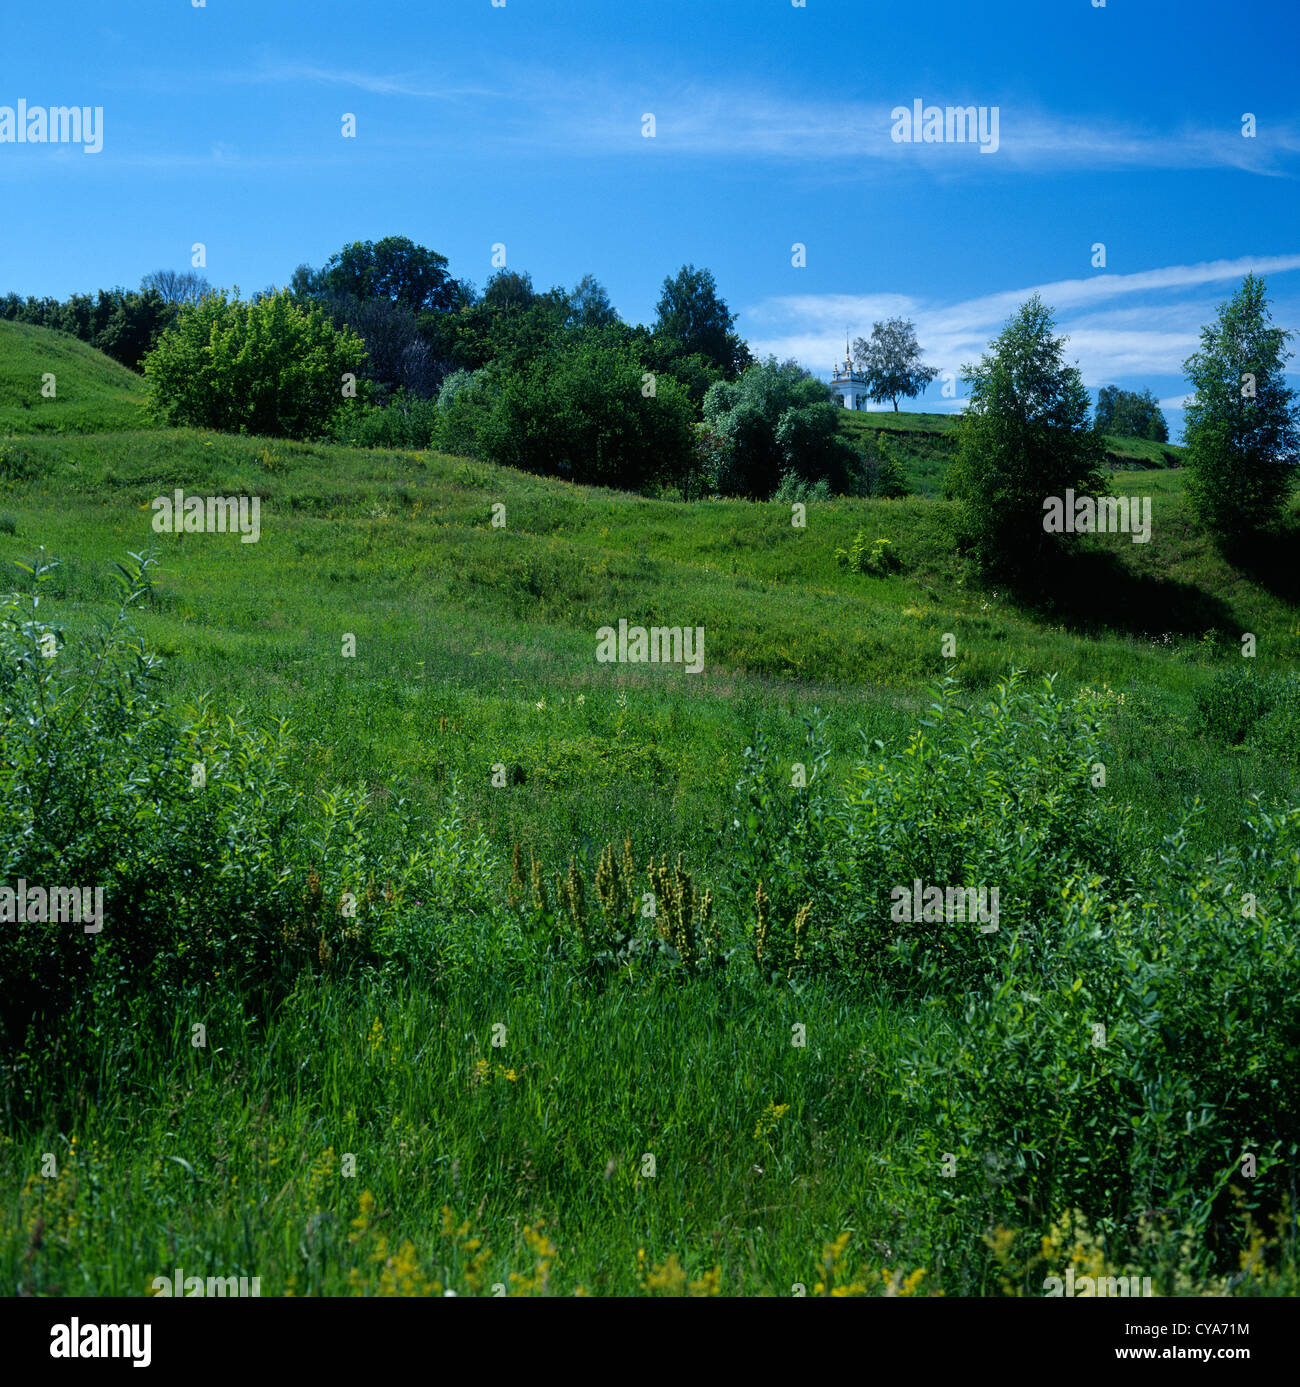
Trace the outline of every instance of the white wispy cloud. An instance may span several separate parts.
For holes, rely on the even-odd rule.
[[[1078,361],[1086,383],[1094,387],[1123,376],[1180,376],[1183,361],[1200,345],[1200,330],[1227,289],[1214,296],[1196,292],[1215,285],[1230,286],[1251,272],[1272,276],[1300,270],[1300,254],[1255,256],[1044,283],[947,303],[896,293],[781,296],[764,300],[742,311],[739,325],[757,354],[794,357],[813,370],[825,373],[843,354],[846,325],[852,337],[868,334],[872,322],[896,315],[914,320],[927,361],[956,374],[963,364],[976,361],[1005,322],[1030,295],[1037,292],[1056,313],[1059,332],[1068,336],[1067,357]]]
[[[378,74],[306,63],[262,62],[247,70],[223,74],[222,80],[237,83],[260,84],[308,84],[347,87],[374,94],[447,101],[469,98],[499,99],[506,94],[503,88],[468,84],[458,81],[443,81],[413,73]]]
[[[769,92],[706,92],[689,88],[647,96],[646,109],[656,112],[658,149],[735,158],[744,156],[819,161],[833,142],[835,166],[842,170],[851,160],[881,162],[951,173],[964,166],[985,175],[999,162],[1025,168],[1084,169],[1160,168],[1177,169],[1233,168],[1263,174],[1283,174],[1300,153],[1300,122],[1291,119],[1244,139],[1239,125],[1161,127],[1055,115],[1033,104],[988,93],[901,92],[887,101],[863,102],[789,99]],[[968,143],[903,143],[890,138],[895,107],[910,107],[917,96],[927,104],[999,108],[998,150],[985,156]],[[606,120],[589,127],[589,133],[613,142],[626,139],[626,129]]]
[[[516,65],[505,71],[497,62],[492,85],[426,71],[371,72],[302,61],[284,61],[264,53],[248,69],[221,74],[217,80],[240,83],[334,85],[374,94],[449,102],[478,99],[493,101],[494,117],[475,137],[484,143],[505,142],[586,155],[642,150],[654,156],[793,161],[816,166],[837,179],[856,167],[862,175],[883,166],[953,175],[973,171],[985,176],[999,166],[1023,169],[1235,169],[1274,177],[1295,173],[1300,165],[1300,117],[1265,123],[1254,138],[1244,138],[1239,124],[1172,126],[1060,115],[1002,92],[901,90],[873,100],[833,100],[818,96],[800,97],[765,89],[635,73],[596,75]],[[890,138],[895,107],[911,107],[918,96],[926,105],[998,107],[999,129],[997,153],[984,156],[969,143],[899,143]],[[656,116],[656,138],[643,140],[640,121],[647,112]],[[834,145],[834,163],[827,163],[826,150]]]

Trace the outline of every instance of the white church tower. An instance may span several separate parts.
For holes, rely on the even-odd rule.
[[[854,368],[851,358],[848,339],[846,335],[846,351],[844,361],[833,368],[833,372],[830,387],[833,393],[838,394],[845,409],[866,410],[869,401],[867,376]]]

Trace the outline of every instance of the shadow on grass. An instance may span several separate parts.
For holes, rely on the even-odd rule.
[[[1043,620],[1060,623],[1078,635],[1121,632],[1136,636],[1197,635],[1209,630],[1236,630],[1237,621],[1230,606],[1193,583],[1132,571],[1112,553],[1100,550],[1082,550],[1047,558],[1035,571],[1002,578],[1007,596],[1017,606]]]
[[[1247,540],[1225,545],[1223,549],[1224,558],[1242,573],[1275,597],[1294,605],[1300,605],[1300,564],[1296,561],[1300,550],[1300,518],[1289,516],[1277,530],[1254,535]]]

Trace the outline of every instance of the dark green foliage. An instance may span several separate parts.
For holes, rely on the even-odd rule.
[[[1156,398],[1148,388],[1139,394],[1111,385],[1100,388],[1094,415],[1094,427],[1098,432],[1118,437],[1132,437],[1161,442],[1168,441],[1168,427]]]
[[[687,394],[670,376],[651,377],[629,346],[602,332],[588,331],[573,343],[517,368],[495,375],[490,395],[485,389],[469,393],[483,411],[476,431],[479,451],[488,460],[535,473],[558,475],[571,481],[634,489],[655,481],[680,481],[689,476],[695,462],[692,412]]]
[[[448,273],[448,259],[402,236],[390,236],[375,242],[352,242],[330,258],[317,276],[305,265],[295,274],[295,290],[341,295],[363,300],[383,301],[406,308],[409,312],[446,311],[455,307],[459,301],[456,285]]]
[[[52,299],[22,299],[12,293],[0,300],[0,318],[49,328],[72,335],[93,346],[132,370],[139,370],[143,359],[175,317],[176,307],[154,288],[146,287],[141,293],[118,288],[98,291],[96,295],[73,295],[65,303]]]
[[[1201,857],[1188,850],[1186,825],[1171,834],[1143,870],[1144,890],[1123,907],[1101,878],[1076,881],[1059,893],[1047,958],[1035,961],[1031,929],[1013,933],[993,985],[967,999],[962,1039],[945,1055],[931,1050],[907,1065],[907,1082],[943,1093],[935,1137],[958,1158],[953,1203],[987,1226],[992,1214],[1012,1227],[1078,1210],[1152,1277],[1159,1295],[1187,1282],[1189,1255],[1205,1269],[1241,1275],[1246,1260],[1220,1244],[1229,1213],[1252,1214],[1260,1227],[1291,1204],[1283,1188],[1300,1142],[1300,1090],[1291,1079],[1300,1063],[1300,1017],[1294,1003],[1300,972],[1295,922],[1300,901],[1300,810],[1271,812],[1252,802],[1244,812],[1248,846]],[[1251,1179],[1240,1176],[1246,1152],[1259,1162]],[[986,1164],[989,1153],[997,1162],[992,1189]]]
[[[664,345],[668,366],[679,356],[697,355],[704,358],[726,379],[734,379],[752,360],[745,344],[733,331],[735,317],[717,291],[716,281],[710,271],[686,265],[676,275],[665,278],[657,308],[658,316],[652,332]]]
[[[1196,394],[1184,413],[1188,495],[1199,520],[1221,541],[1240,540],[1278,520],[1294,485],[1300,437],[1300,414],[1296,391],[1286,384],[1285,363],[1293,355],[1285,346],[1293,334],[1272,327],[1265,280],[1251,273],[1230,301],[1220,306],[1215,322],[1201,329],[1202,348],[1183,364]]]
[[[898,499],[911,494],[898,445],[883,432],[877,432],[873,446],[869,445],[860,463],[858,489],[862,495],[882,499]]]
[[[448,325],[452,356],[459,367],[476,371],[490,364],[519,371],[572,338],[566,330],[572,311],[569,296],[559,287],[540,294],[534,291],[528,274],[502,270],[490,280],[481,300],[461,308]],[[570,331],[576,335],[588,330],[575,328]]]
[[[704,422],[715,439],[715,473],[708,479],[719,494],[769,498],[779,485],[784,474],[792,472],[809,484],[825,480],[833,491],[845,491],[853,456],[850,446],[837,434],[838,407],[829,400],[826,386],[792,363],[778,364],[774,358],[747,368],[737,382],[721,381],[710,388],[704,400]]]
[[[376,405],[381,407],[394,392],[425,399],[434,395],[448,372],[448,363],[437,359],[421,329],[416,315],[404,306],[385,299],[362,300],[353,296],[329,293],[317,297],[317,301],[339,330],[349,330],[361,339],[366,353],[365,373]]]
[[[409,397],[401,391],[384,405],[364,411],[341,410],[334,421],[332,437],[334,442],[353,447],[419,450],[441,446],[443,416],[433,400]],[[455,451],[464,452],[474,450],[461,447]]]
[[[1257,674],[1246,660],[1221,671],[1196,688],[1194,697],[1198,730],[1226,745],[1238,745],[1261,736],[1268,741],[1279,741],[1278,732],[1300,719],[1300,681],[1295,674],[1266,676]],[[1296,751],[1293,744],[1276,746],[1277,751]],[[1268,726],[1260,726],[1267,718]]]
[[[963,979],[988,967],[1018,930],[1037,957],[1048,951],[1061,889],[1081,875],[1101,874],[1115,880],[1122,875],[1128,816],[1094,784],[1097,767],[1105,763],[1098,722],[1084,706],[1057,696],[1050,679],[1027,685],[1014,673],[988,700],[964,707],[949,679],[904,751],[861,765],[840,821],[836,952],[839,966],[856,976],[863,968],[906,980],[923,956],[943,975]],[[973,923],[896,923],[892,918],[891,891],[919,880],[926,885],[999,888],[999,931],[983,934]]]
[[[949,473],[948,486],[958,502],[955,521],[959,539],[981,567],[1015,572],[1030,570],[1047,551],[1069,537],[1044,533],[1044,499],[1064,498],[1067,488],[1080,495],[1104,491],[1102,440],[1088,425],[1089,397],[1077,368],[1066,365],[1063,354],[1065,339],[1054,337],[1052,312],[1034,295],[1010,320],[977,365],[963,367],[963,374],[970,383],[970,403],[962,417],[958,455]]]

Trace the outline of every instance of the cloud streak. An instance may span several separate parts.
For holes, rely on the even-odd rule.
[[[858,165],[862,175],[883,168],[950,175],[977,170],[982,177],[1001,167],[1021,170],[1234,169],[1266,176],[1294,176],[1300,169],[1300,118],[1265,124],[1255,138],[1243,138],[1239,125],[1158,127],[1097,118],[1063,117],[1003,94],[965,91],[902,92],[872,102],[790,97],[767,90],[665,80],[643,75],[596,79],[579,74],[520,67],[492,87],[429,73],[379,73],[265,58],[257,68],[223,75],[225,81],[343,86],[378,95],[447,102],[481,99],[494,103],[494,117],[481,139],[588,156],[642,150],[657,157],[785,161],[823,165],[828,142],[835,141],[835,177]],[[1000,141],[997,153],[985,158],[972,144],[895,143],[890,136],[893,108],[910,105],[918,94],[926,104],[999,107]],[[641,138],[641,117],[653,112],[658,128],[654,140]]]
[[[825,373],[842,354],[845,324],[852,324],[852,336],[866,335],[873,321],[899,315],[914,320],[927,359],[944,371],[959,372],[962,365],[977,360],[1002,325],[1031,294],[1038,293],[1056,312],[1060,332],[1068,336],[1067,358],[1078,361],[1086,383],[1094,388],[1122,376],[1181,376],[1183,360],[1200,346],[1200,327],[1211,318],[1216,299],[1194,292],[1210,286],[1234,284],[1248,273],[1276,275],[1300,271],[1300,254],[1247,257],[1033,285],[946,304],[901,294],[783,296],[764,300],[743,311],[739,323],[757,354],[796,358],[814,371]]]

